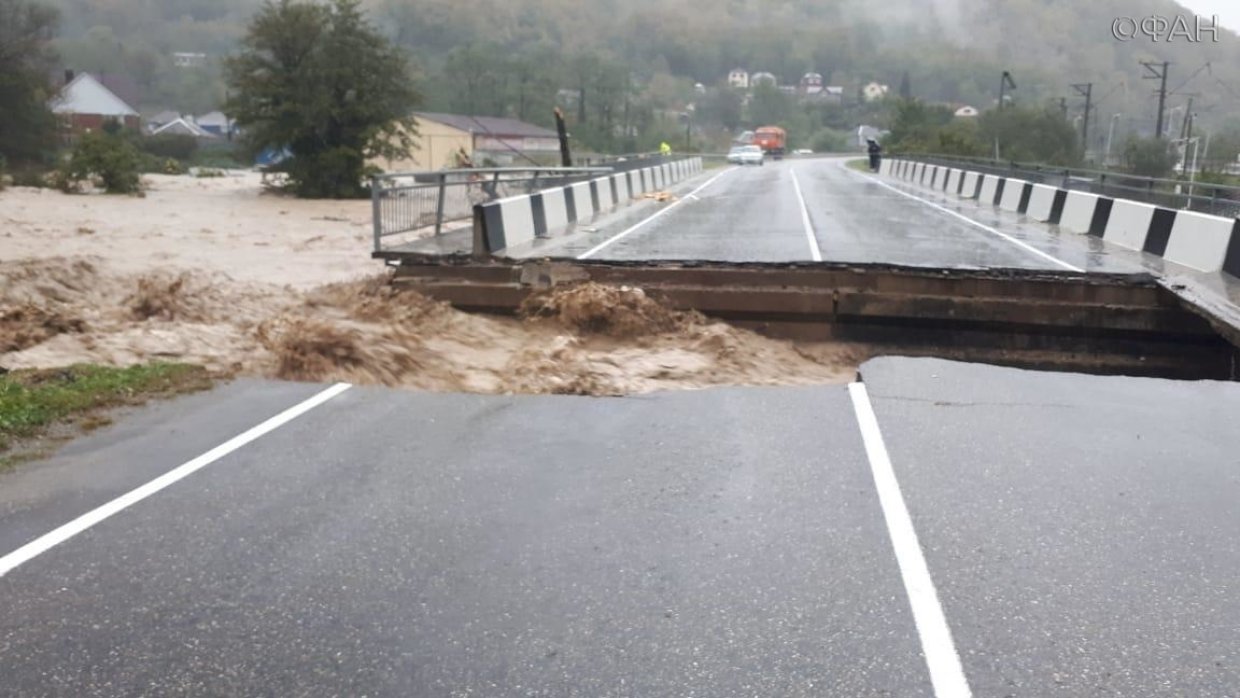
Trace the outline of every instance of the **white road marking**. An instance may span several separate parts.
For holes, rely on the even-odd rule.
[[[918,201],[926,205],[1000,237],[1013,244],[1029,252],[1071,271],[1084,273],[1084,269],[1065,262],[1026,243],[1002,232],[940,205],[909,193],[900,190],[872,176],[861,173],[854,170],[848,170],[905,197]]]
[[[803,225],[809,244],[811,256],[814,261],[822,261],[822,256],[810,219],[807,206],[800,187],[798,179],[794,170],[790,168],[789,170],[791,174],[795,192],[800,206]]]
[[[0,577],[26,562],[121,511],[160,491],[335,397],[351,387],[348,383],[337,383],[331,387],[259,424],[155,479],[90,511],[9,553],[0,558]]]
[[[641,228],[650,222],[669,212],[691,198],[697,199],[696,194],[704,190],[721,177],[731,172],[734,168],[728,168],[716,175],[684,197],[608,239],[577,257],[577,259],[586,259]]]
[[[858,382],[848,386],[882,509],[916,625],[936,698],[968,698],[972,695],[947,622],[898,483],[865,385]]]

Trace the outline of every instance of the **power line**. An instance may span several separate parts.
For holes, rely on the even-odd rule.
[[[1110,91],[1101,97],[1094,100],[1095,107],[1102,103],[1111,96],[1118,90],[1126,86],[1126,82],[1121,82],[1113,87]]]
[[[1167,93],[1166,85],[1169,68],[1170,63],[1165,61],[1161,64],[1161,70],[1157,69],[1158,64],[1143,61],[1141,64],[1150,74],[1143,76],[1143,79],[1158,79],[1162,81],[1158,92],[1159,100],[1156,131],[1156,136],[1159,140],[1163,138],[1164,113]]]
[[[1211,63],[1208,61],[1200,67],[1190,75],[1191,76],[1174,89],[1168,92],[1168,94],[1176,94],[1181,89],[1186,86],[1201,73],[1202,70],[1211,70]]]

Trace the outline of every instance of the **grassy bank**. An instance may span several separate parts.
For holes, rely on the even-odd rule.
[[[87,431],[111,423],[104,411],[109,408],[142,404],[153,398],[162,398],[210,388],[212,381],[205,369],[193,365],[166,363],[150,363],[124,368],[90,365],[81,365],[49,370],[20,370],[0,375],[0,466],[37,454],[41,444],[33,443],[50,436],[54,440],[81,430]]]

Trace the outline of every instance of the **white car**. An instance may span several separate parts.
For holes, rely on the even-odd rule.
[[[758,145],[746,145],[732,148],[727,156],[727,161],[731,164],[746,165],[751,164],[760,165],[764,165],[765,156],[763,150]]]
[[[793,155],[810,155],[814,154],[813,150],[809,149],[798,149],[793,151]]]

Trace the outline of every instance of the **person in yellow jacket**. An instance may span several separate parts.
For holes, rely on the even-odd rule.
[[[662,142],[660,146],[660,155],[667,156],[671,154],[672,150],[671,146],[666,142]]]

